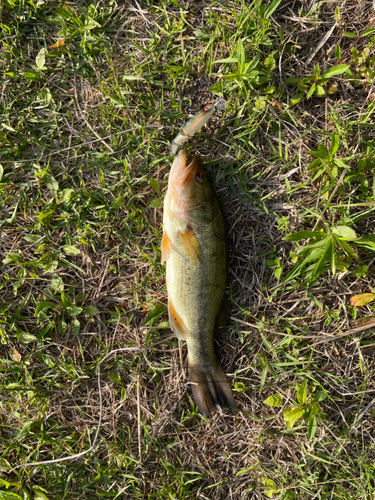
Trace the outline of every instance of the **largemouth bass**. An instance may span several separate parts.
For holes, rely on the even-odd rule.
[[[213,341],[215,326],[223,304],[226,282],[226,265],[227,261],[224,222],[219,205],[203,169],[196,157],[186,166],[186,154],[183,149],[173,162],[169,178],[168,190],[164,202],[162,250],[162,261],[166,261],[166,274],[169,320],[171,328],[178,338],[187,341],[189,374],[193,389],[193,395],[201,413],[207,415],[215,408],[215,404],[225,407],[235,407],[232,393],[223,369],[214,352]]]

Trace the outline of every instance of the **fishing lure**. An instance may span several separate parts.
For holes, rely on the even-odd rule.
[[[179,148],[193,136],[213,115],[217,110],[225,109],[227,103],[223,99],[219,99],[219,100],[211,103],[205,106],[199,111],[186,123],[181,131],[174,139],[171,146],[170,151],[170,155],[174,155],[178,152]]]

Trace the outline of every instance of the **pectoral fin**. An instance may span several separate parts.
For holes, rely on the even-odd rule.
[[[185,254],[191,262],[196,263],[200,262],[201,255],[201,251],[199,243],[196,237],[192,228],[187,228],[185,232],[180,233],[182,247]]]
[[[179,340],[186,340],[189,338],[189,334],[181,318],[177,313],[173,304],[170,298],[168,300],[168,310],[170,327],[176,336]]]
[[[161,262],[162,264],[169,259],[172,249],[171,242],[167,233],[164,231],[161,244],[161,249],[162,255]]]

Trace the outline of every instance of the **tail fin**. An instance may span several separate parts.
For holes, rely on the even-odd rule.
[[[193,395],[200,412],[207,417],[215,408],[215,404],[218,404],[222,407],[235,407],[235,402],[226,376],[220,362],[216,359],[214,364],[206,366],[190,365],[189,363],[189,371],[190,379],[193,384]]]

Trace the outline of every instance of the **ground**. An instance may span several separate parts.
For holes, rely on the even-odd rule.
[[[374,222],[375,203],[374,78],[375,15],[372,2],[193,1],[57,2],[5,0],[1,8],[0,249],[3,273],[0,277],[0,499],[116,498],[146,499],[373,499],[375,494],[374,387]],[[166,312],[165,268],[161,263],[162,205],[172,159],[168,154],[171,142],[192,113],[221,96],[228,106],[191,139],[186,150],[201,157],[224,212],[228,230],[229,266],[228,294],[232,304],[231,327],[219,333],[215,346],[232,386],[238,408],[202,417],[195,406],[186,373],[186,350],[170,332]],[[14,467],[47,460],[55,463]]]

